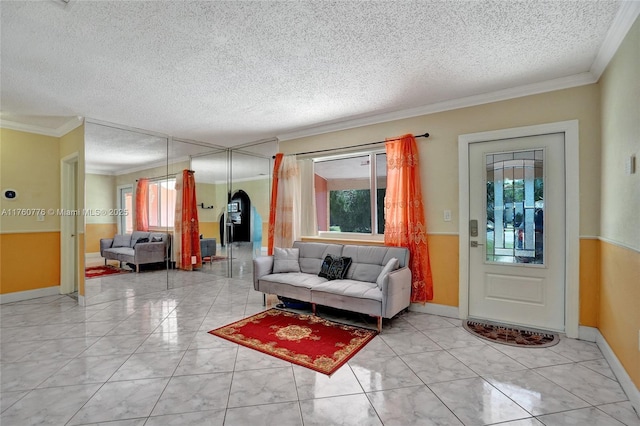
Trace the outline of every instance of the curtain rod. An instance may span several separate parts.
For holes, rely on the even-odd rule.
[[[305,155],[326,152],[330,152],[338,150],[348,149],[352,148],[380,144],[388,142],[384,140],[382,141],[372,142],[368,143],[358,144],[344,147],[327,149],[311,151],[292,154],[293,155]],[[422,138],[420,137],[429,138],[429,133],[424,133],[424,134],[413,136],[416,138]]]
[[[152,180],[162,179],[170,177],[174,177],[180,172],[176,172],[176,173],[164,175],[160,176],[152,177],[145,178],[145,179]],[[193,173],[195,173],[196,172],[192,170],[188,170],[188,172]],[[140,181],[138,180],[140,179],[136,179],[136,182]]]

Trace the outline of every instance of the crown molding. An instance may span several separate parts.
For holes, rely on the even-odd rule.
[[[599,79],[613,57],[626,36],[628,32],[640,14],[640,1],[623,1],[608,31],[604,41],[591,67],[590,72],[594,75],[597,80]]]
[[[582,73],[546,81],[510,88],[488,93],[439,102],[432,104],[404,110],[374,115],[355,119],[336,122],[332,122],[287,133],[277,136],[278,140],[282,141],[295,139],[371,125],[453,110],[512,99],[532,95],[576,87],[595,83],[598,79],[590,72]]]
[[[57,128],[53,128],[35,125],[27,124],[6,120],[0,120],[0,127],[29,133],[39,134],[47,136],[57,137],[58,138],[63,136],[75,129],[84,123],[83,117],[78,116],[74,116]]]

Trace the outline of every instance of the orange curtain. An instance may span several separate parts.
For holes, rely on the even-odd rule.
[[[187,170],[183,170],[182,175],[182,182],[176,180],[176,189],[179,194],[181,188],[182,195],[181,199],[176,200],[176,203],[181,203],[180,234],[180,242],[181,246],[178,269],[189,270],[198,269],[202,267],[202,262],[199,235],[199,224],[196,200],[196,185],[193,171]],[[195,264],[191,261],[195,255]],[[181,183],[182,187],[178,188]]]
[[[386,144],[387,166],[387,184],[385,200],[385,226],[384,233],[386,245],[406,247],[410,249],[410,262],[409,266],[412,273],[412,281],[411,302],[422,303],[433,299],[433,283],[429,257],[425,218],[419,170],[419,157],[414,135],[408,134],[399,138],[387,139]]]
[[[145,178],[138,179],[136,190],[136,199],[135,208],[136,220],[135,229],[141,231],[149,231],[148,206],[149,179]]]
[[[272,179],[272,187],[270,205],[269,216],[268,239],[268,255],[273,255],[274,251],[274,240],[276,221],[276,211],[278,187],[278,176],[281,166],[284,154],[278,153],[275,157]]]

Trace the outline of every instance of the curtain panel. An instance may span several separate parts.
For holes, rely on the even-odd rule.
[[[291,247],[296,240],[300,237],[300,228],[301,224],[300,211],[301,200],[300,181],[300,173],[295,156],[283,156],[283,154],[277,154],[274,168],[273,187],[270,210],[269,229],[269,241],[268,246],[269,254],[273,254],[273,247]]]
[[[140,178],[137,183],[136,189],[135,212],[135,230],[142,231],[149,231],[148,207],[149,179],[145,178]]]
[[[399,138],[387,139],[386,143],[387,165],[387,187],[384,206],[385,210],[385,227],[384,236],[386,245],[407,247],[411,251],[409,266],[412,273],[412,280],[411,303],[423,303],[433,299],[433,281],[429,257],[425,215],[422,196],[418,152],[414,135],[408,134]]]
[[[174,230],[174,236],[173,241],[178,253],[174,250],[175,258],[179,269],[187,270],[200,269],[202,265],[199,234],[199,224],[196,200],[196,187],[195,183],[194,172],[189,170],[183,170],[182,174],[177,176],[176,181],[176,204]],[[195,257],[195,263],[192,262],[192,257]]]

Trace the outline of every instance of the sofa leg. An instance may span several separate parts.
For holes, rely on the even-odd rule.
[[[380,316],[378,317],[377,318],[377,327],[378,333],[381,333],[382,329],[382,317]]]
[[[314,303],[311,304],[312,307],[312,311],[313,315],[316,315],[316,304]]]
[[[266,293],[263,293],[263,306],[266,307]]]

